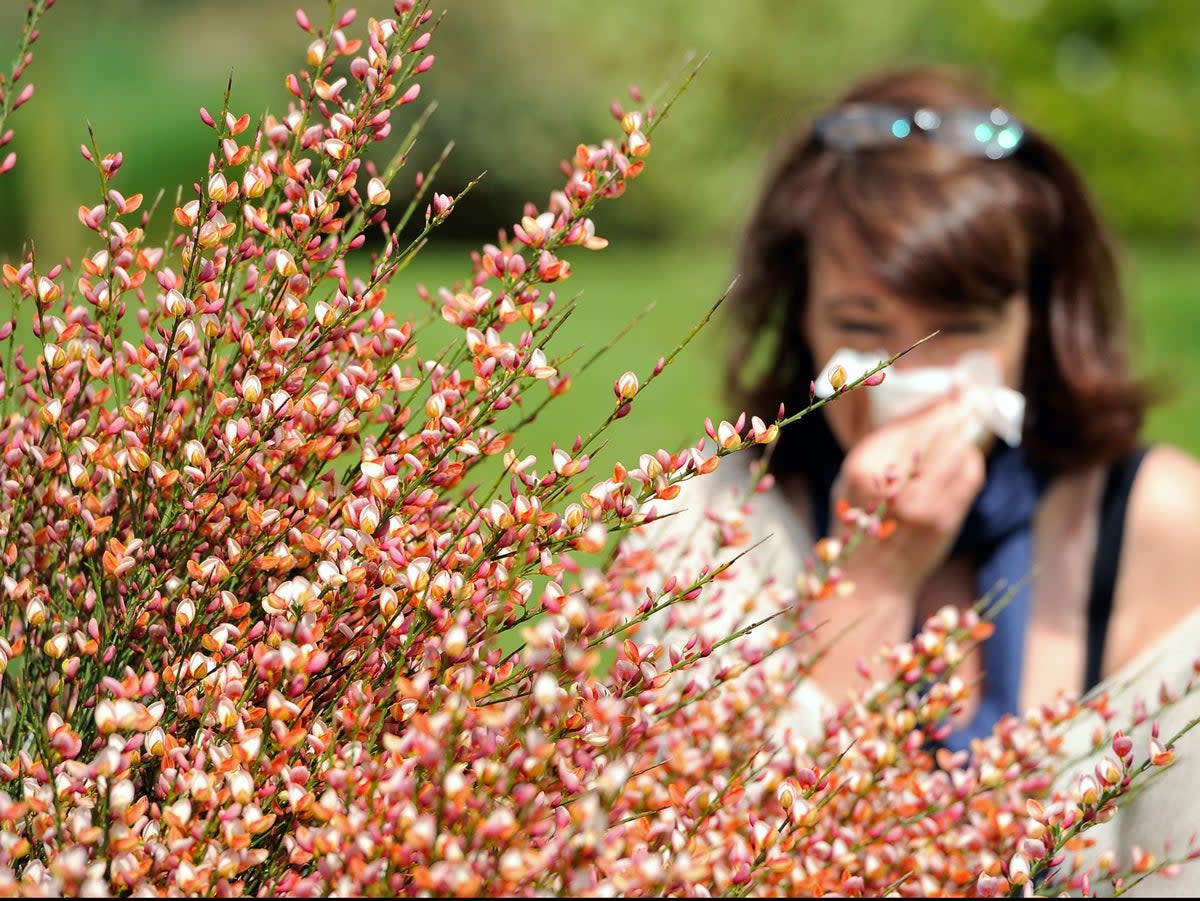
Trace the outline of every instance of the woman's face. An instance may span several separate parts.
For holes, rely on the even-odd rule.
[[[836,255],[814,246],[811,259],[809,299],[801,327],[818,371],[837,350],[844,347],[867,353],[882,349],[890,355],[905,349],[937,330],[938,335],[899,359],[896,368],[950,365],[968,350],[985,350],[998,362],[1006,385],[1020,389],[1030,322],[1029,302],[1024,293],[1018,293],[999,308],[964,308],[960,311],[921,305],[919,298],[901,296],[891,292],[870,276],[864,251],[853,241],[840,244]],[[843,449],[850,448],[873,428],[866,391],[854,391],[823,409],[832,432]]]

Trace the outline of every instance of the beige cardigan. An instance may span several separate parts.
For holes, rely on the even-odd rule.
[[[662,616],[650,626],[667,641],[682,642],[697,632],[719,639],[781,608],[793,590],[813,537],[777,488],[749,497],[749,513],[743,512],[751,479],[745,454],[726,458],[715,473],[686,482],[678,498],[657,508],[674,514],[637,531],[633,540],[676,548],[664,557],[681,576],[694,575],[702,563],[727,560],[760,540],[766,541],[734,566],[731,579],[719,583],[717,603],[705,604],[706,614],[667,628]],[[1126,867],[1134,844],[1162,857],[1163,841],[1171,839],[1176,854],[1184,849],[1191,834],[1200,830],[1200,730],[1199,726],[1179,741],[1175,763],[1157,776],[1110,821],[1087,832],[1098,841],[1089,857],[1111,847]],[[1151,711],[1157,706],[1160,684],[1181,692],[1193,674],[1193,660],[1200,656],[1200,609],[1096,690],[1108,690],[1120,715],[1109,728],[1123,727],[1134,739],[1135,764],[1145,759],[1151,723],[1130,730],[1127,726],[1134,699],[1141,697]],[[822,719],[833,706],[829,697],[809,679],[791,697],[778,726],[802,741],[819,735]],[[1127,894],[1133,897],[1194,897],[1200,894],[1200,860],[1187,864],[1176,878],[1149,877]],[[1185,723],[1200,716],[1199,689],[1165,710],[1159,718],[1162,739],[1168,738]],[[1075,757],[1086,752],[1099,717],[1089,714],[1072,725],[1064,744]],[[744,529],[744,540],[714,555],[713,546],[721,528]],[[1107,747],[1061,776],[1058,784],[1065,786],[1079,773],[1091,772]],[[747,642],[766,648],[776,630],[770,623],[747,635]],[[789,670],[787,654],[775,654],[765,664],[781,674]],[[719,651],[705,662],[708,673],[720,665],[722,656]],[[1095,884],[1092,891],[1103,892],[1107,885]]]

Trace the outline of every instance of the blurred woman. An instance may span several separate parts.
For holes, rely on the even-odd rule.
[[[1200,718],[1194,662],[1200,651],[1200,463],[1178,448],[1143,443],[1140,433],[1150,394],[1131,372],[1127,318],[1112,242],[1078,173],[1047,139],[959,71],[922,69],[869,76],[781,144],[742,236],[733,295],[729,385],[735,407],[771,423],[781,407],[790,414],[907,348],[879,385],[850,391],[790,426],[753,463],[745,452],[726,459],[712,475],[688,481],[667,516],[641,530],[685,585],[708,565],[764,541],[717,580],[705,602],[670,607],[656,624],[666,644],[717,649],[693,679],[738,671],[733,657],[760,659],[774,728],[783,741],[821,740],[835,705],[868,686],[859,664],[887,644],[900,645],[933,613],[1008,593],[992,632],[957,670],[973,691],[936,736],[943,747],[963,752],[1006,716],[1056,701],[1063,691],[1105,693],[1116,719],[1106,724],[1090,711],[1071,718],[1061,749],[1083,762],[1062,774],[1090,771],[1093,730],[1123,724],[1142,749],[1155,729],[1163,740]],[[1192,734],[1175,763],[1097,832],[1092,855],[1179,843],[1199,827],[1200,741]],[[886,539],[863,541],[846,556],[841,576],[850,593],[804,604],[807,564],[844,529],[831,514],[844,503],[865,509],[883,500],[896,527]],[[1148,879],[1137,890],[1192,897],[1200,888],[1200,867],[1177,880]],[[1182,693],[1182,699],[1158,711],[1159,725],[1139,713]],[[792,642],[819,622],[815,646]],[[810,669],[808,653],[818,646],[825,655]]]
[[[729,302],[740,337],[733,345],[728,375],[737,406],[770,421],[782,403],[790,413],[806,405],[819,369],[839,353],[877,360],[939,333],[900,359],[889,376],[911,385],[928,373],[950,386],[894,417],[870,396],[884,387],[852,391],[785,430],[769,460],[785,515],[814,538],[831,533],[830,513],[841,499],[860,507],[880,500],[883,474],[902,475],[887,510],[898,526],[888,540],[863,543],[845,564],[854,593],[820,609],[830,635],[855,622],[852,640],[836,643],[813,674],[821,689],[835,698],[856,681],[855,660],[886,642],[906,641],[919,623],[946,603],[966,608],[999,586],[1015,592],[967,671],[982,687],[946,742],[956,749],[989,732],[1001,716],[1050,699],[1062,688],[1091,689],[1183,621],[1200,604],[1200,464],[1178,448],[1144,445],[1139,437],[1149,396],[1130,370],[1127,319],[1112,242],[1080,177],[1058,149],[960,72],[927,69],[877,74],[852,87],[830,110],[783,142],[741,240],[737,285]],[[980,418],[978,394],[1002,389],[1025,401],[1009,447]],[[992,370],[990,388],[952,374],[966,362]],[[752,374],[749,359],[765,351],[769,363]]]

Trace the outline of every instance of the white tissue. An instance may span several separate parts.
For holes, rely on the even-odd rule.
[[[890,366],[881,385],[865,389],[869,398],[872,420],[876,426],[910,414],[944,397],[958,386],[968,425],[979,439],[990,430],[1011,446],[1020,445],[1025,408],[1025,398],[1021,393],[1004,385],[1000,368],[992,356],[982,351],[967,351],[951,366],[898,369]],[[847,383],[851,383],[890,357],[886,352],[862,353],[845,348],[836,351],[816,379],[816,396],[822,399],[835,393],[828,378],[834,367],[841,366],[845,370]]]

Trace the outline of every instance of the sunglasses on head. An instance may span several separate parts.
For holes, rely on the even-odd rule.
[[[1000,107],[989,110],[965,108],[940,111],[924,108],[911,112],[898,107],[862,104],[848,104],[822,116],[813,125],[814,134],[827,146],[844,151],[885,147],[907,139],[915,132],[966,155],[996,159],[1007,157],[1017,150],[1024,136],[1023,126]]]

